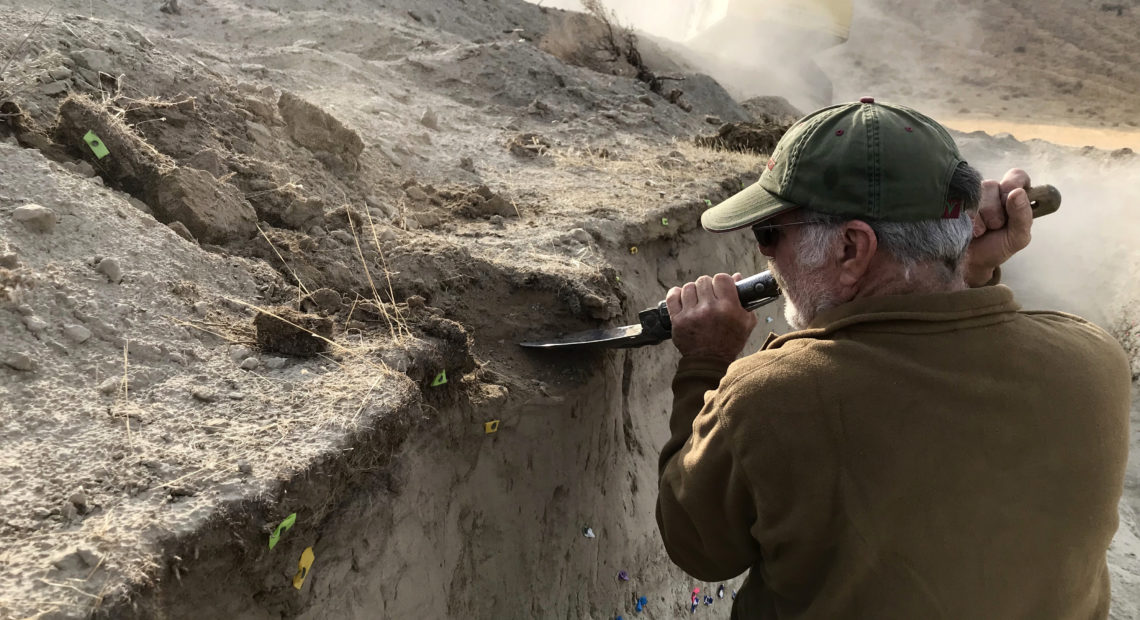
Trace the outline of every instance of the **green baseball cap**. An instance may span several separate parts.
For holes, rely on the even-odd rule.
[[[904,106],[876,102],[869,96],[857,102],[826,107],[808,115],[793,125],[778,143],[758,182],[702,213],[702,227],[715,233],[741,229],[798,207],[839,216],[890,221],[906,221],[958,217],[962,205],[949,204],[948,193],[951,178],[962,159],[957,146],[945,128],[927,116]]]

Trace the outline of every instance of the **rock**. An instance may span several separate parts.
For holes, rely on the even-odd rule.
[[[182,222],[174,221],[167,225],[175,234],[184,239],[193,243],[198,242]]]
[[[196,400],[207,403],[212,403],[217,401],[217,396],[215,392],[206,388],[200,387],[196,387],[191,390],[191,396]]]
[[[267,369],[275,370],[280,369],[286,366],[287,362],[287,358],[277,357],[266,357],[262,360]]]
[[[17,312],[22,316],[29,316],[34,314],[34,310],[30,305],[26,304],[19,304],[16,308]]]
[[[585,230],[581,228],[576,228],[569,231],[570,237],[582,244],[589,244],[592,240],[591,235]]]
[[[181,9],[179,4],[179,0],[164,0],[159,10],[164,13],[176,15],[181,15]]]
[[[241,362],[240,368],[244,370],[254,370],[258,368],[261,362],[255,357],[250,357]]]
[[[27,229],[32,232],[41,233],[49,233],[53,231],[57,221],[55,211],[37,204],[28,204],[16,208],[12,213],[13,219],[20,223]]]
[[[92,71],[110,74],[114,75],[114,61],[111,55],[101,50],[87,49],[74,51],[70,54],[71,58],[81,67],[88,69]]]
[[[103,560],[102,556],[86,547],[80,547],[60,554],[51,559],[51,565],[56,569],[62,572],[69,573],[82,577],[101,564]]]
[[[243,100],[243,107],[258,117],[265,121],[272,123],[276,117],[276,106],[271,103],[261,99],[253,97],[248,97]]]
[[[240,363],[253,354],[253,352],[250,348],[243,345],[238,345],[230,348],[229,355],[230,359],[235,363]]]
[[[68,80],[72,75],[72,71],[64,66],[58,66],[48,69],[48,75],[55,80]]]
[[[96,271],[105,275],[112,284],[119,284],[122,279],[122,270],[118,260],[114,258],[107,257],[99,261],[95,268]]]
[[[86,514],[88,511],[88,497],[83,491],[79,491],[71,495],[69,500],[76,508],[80,514]]]
[[[803,112],[796,108],[784,98],[779,96],[761,96],[749,99],[741,103],[742,107],[750,114],[754,122],[763,123],[776,123],[791,124],[803,116]]]
[[[301,313],[286,306],[281,306],[272,310],[273,314],[260,311],[254,319],[254,326],[257,332],[257,340],[263,351],[281,353],[286,355],[307,357],[323,351],[327,348],[327,340],[331,340],[333,333],[333,323],[331,319],[314,315]]]
[[[278,101],[278,110],[285,123],[289,136],[297,143],[313,152],[316,157],[320,153],[327,153],[328,157],[318,158],[335,172],[340,171],[354,172],[359,169],[359,157],[364,148],[364,144],[358,134],[345,126],[337,119],[320,108],[284,90]]]
[[[355,245],[356,240],[350,232],[343,230],[335,230],[330,233],[330,236],[345,245],[350,247]]]
[[[413,185],[406,188],[405,192],[409,198],[418,202],[427,202],[430,198],[426,192],[418,186]]]
[[[299,199],[293,201],[285,210],[282,215],[282,221],[287,225],[298,230],[303,230],[311,225],[316,221],[324,217],[323,202],[318,199]]]
[[[34,315],[24,316],[23,321],[26,328],[34,334],[38,334],[44,331],[48,327],[48,323],[42,319]]]
[[[419,120],[421,124],[430,129],[436,130],[440,130],[438,115],[431,109],[429,108],[424,111]]]
[[[84,326],[76,324],[69,325],[64,325],[63,332],[64,336],[73,343],[80,344],[91,338],[92,332]]]
[[[64,168],[78,175],[87,178],[95,177],[96,172],[93,166],[85,160],[78,160],[73,162],[66,162],[62,164]]]
[[[316,49],[321,45],[318,41],[306,39],[299,39],[293,43],[293,47],[298,47],[312,49]]]
[[[489,219],[489,223],[497,228],[505,228],[505,220],[502,216],[498,215],[492,215]]]
[[[3,364],[15,370],[22,371],[32,371],[35,365],[30,355],[24,352],[11,352],[7,354],[6,353]]]
[[[275,140],[270,130],[263,124],[253,121],[246,121],[247,133],[251,140],[256,144],[265,148],[270,148],[274,145]]]
[[[13,252],[0,253],[0,268],[15,269],[19,264],[19,259],[17,254]]]
[[[240,474],[246,475],[250,475],[253,473],[253,469],[252,464],[248,461],[243,460],[238,462],[238,470]]]
[[[721,118],[717,116],[713,115],[707,115],[704,119],[706,123],[712,125],[719,126],[724,123]]]
[[[39,87],[40,93],[47,96],[55,96],[67,92],[69,88],[69,82],[61,80],[61,81],[50,82]]]
[[[245,73],[248,73],[263,76],[268,74],[268,70],[264,65],[253,63],[244,63],[239,66],[239,70]]]
[[[203,317],[207,315],[209,310],[209,304],[204,301],[200,301],[193,304],[193,309],[196,315]]]
[[[638,97],[638,101],[650,107],[655,107],[656,103],[654,97],[648,94],[643,94]]]
[[[100,383],[96,388],[101,394],[110,395],[115,393],[120,389],[121,383],[121,378],[117,377],[109,377]]]

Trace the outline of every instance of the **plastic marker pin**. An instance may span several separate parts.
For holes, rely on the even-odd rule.
[[[492,434],[497,432],[499,428],[500,420],[493,420],[484,423],[485,434]]]
[[[438,387],[443,385],[448,382],[446,374],[446,370],[442,370],[433,380],[430,387]]]
[[[281,522],[270,535],[269,540],[269,549],[273,549],[278,542],[281,536],[295,524],[296,518],[296,513],[292,513]]]
[[[591,527],[585,527],[583,530],[584,537],[592,539],[597,537]]]
[[[303,586],[315,558],[312,547],[307,547],[303,552],[298,565],[298,571],[292,581],[294,588],[300,590]]]
[[[638,613],[644,610],[645,606],[647,605],[648,601],[647,597],[641,596],[638,600],[635,608]]]
[[[669,225],[669,221],[667,217],[663,217],[661,220],[661,222],[663,226],[667,226]]]
[[[109,155],[109,151],[101,139],[93,131],[89,130],[84,136],[83,138],[90,148],[95,156],[100,160]]]
[[[630,251],[631,255],[635,255],[638,253],[638,249],[637,246],[632,246],[630,249]]]

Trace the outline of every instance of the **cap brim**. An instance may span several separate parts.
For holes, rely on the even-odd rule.
[[[788,210],[794,209],[797,205],[772,194],[758,183],[755,183],[706,211],[701,216],[702,227],[711,232],[727,232],[744,228]]]

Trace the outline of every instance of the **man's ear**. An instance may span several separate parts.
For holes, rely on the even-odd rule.
[[[859,220],[851,220],[843,224],[841,240],[842,244],[838,267],[839,271],[839,283],[844,286],[854,286],[863,279],[877,251],[877,237],[871,227],[866,222]]]

